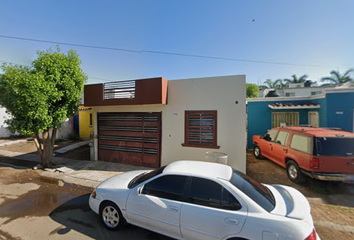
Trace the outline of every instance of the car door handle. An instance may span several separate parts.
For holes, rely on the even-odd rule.
[[[238,225],[239,221],[237,219],[227,218],[225,219],[225,223],[229,224]]]
[[[168,206],[168,209],[173,212],[178,212],[179,210],[179,208],[171,206]]]
[[[288,150],[286,148],[282,149],[285,151],[286,154]]]

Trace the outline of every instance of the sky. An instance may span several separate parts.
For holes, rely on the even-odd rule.
[[[319,81],[320,77],[328,76],[331,70],[338,70],[342,72],[354,67],[354,0],[178,0],[102,0],[98,1],[80,0],[43,1],[37,0],[0,0],[0,63],[7,62],[29,66],[36,57],[36,50],[56,49],[58,41],[62,51],[75,50],[81,58],[83,71],[88,75],[88,84],[94,83],[155,77],[163,77],[169,80],[191,78],[244,74],[248,83],[262,84],[266,79],[290,78],[295,73],[298,77],[306,73],[312,81]]]

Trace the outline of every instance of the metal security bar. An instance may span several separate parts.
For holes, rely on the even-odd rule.
[[[124,81],[105,83],[104,86],[104,98],[105,100],[110,99],[130,99],[135,98],[135,92],[136,82],[135,80],[132,80],[128,81]]]
[[[273,112],[272,115],[272,127],[279,127],[283,124],[285,124],[287,126],[299,126],[299,113],[297,112]]]
[[[186,111],[186,120],[185,118],[186,123],[185,130],[185,143],[192,145],[203,145],[212,146],[216,145],[216,111]]]

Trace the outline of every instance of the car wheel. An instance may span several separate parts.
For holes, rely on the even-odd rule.
[[[297,183],[301,183],[305,181],[306,180],[305,176],[301,171],[299,167],[295,161],[291,160],[289,160],[286,165],[286,168],[288,177],[292,182]]]
[[[256,158],[262,160],[260,159],[264,159],[263,155],[261,154],[261,150],[258,145],[255,145],[253,149],[253,153]]]
[[[118,206],[112,202],[105,202],[101,205],[100,210],[100,216],[103,223],[106,228],[110,230],[115,230],[122,226],[123,222],[124,222],[122,214]]]

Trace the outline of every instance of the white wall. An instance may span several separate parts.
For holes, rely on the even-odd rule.
[[[245,75],[231,76],[176,80],[168,81],[168,100],[167,105],[120,106],[94,107],[95,127],[95,136],[97,133],[97,112],[162,112],[162,128],[161,165],[165,165],[174,161],[183,159],[196,160],[205,160],[205,151],[216,151],[228,154],[228,164],[237,169],[245,172],[246,168],[246,144],[245,113],[246,98]],[[181,145],[184,141],[184,114],[185,110],[217,110],[217,143],[221,149],[215,149],[184,147]],[[97,138],[95,141],[96,159],[98,159],[97,152]]]
[[[5,120],[10,117],[9,116],[6,112],[5,109],[0,107],[0,138],[3,138],[8,137],[14,133],[9,132],[5,123]],[[62,125],[62,127],[58,130],[56,138],[60,138],[64,139],[67,138],[70,133],[72,133],[72,123],[70,119],[67,119]]]
[[[277,92],[281,92],[282,90],[282,96],[286,97],[286,93],[295,93],[295,97],[300,96],[311,96],[311,92],[315,92],[320,91],[321,93],[315,95],[323,94],[324,92],[324,87],[304,87],[302,88],[285,88],[281,90],[277,90]]]
[[[1,108],[0,106],[0,138],[7,137],[11,134],[8,130],[7,127],[6,123],[5,125],[5,120],[7,119],[9,115],[7,114],[6,113],[5,108]]]

